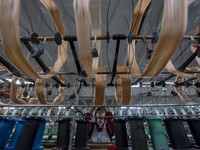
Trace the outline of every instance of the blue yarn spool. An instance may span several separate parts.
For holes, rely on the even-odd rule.
[[[41,146],[41,142],[43,135],[46,123],[46,121],[44,120],[42,121],[41,121],[37,134],[34,142],[32,150],[43,150],[43,147]]]
[[[23,119],[19,119],[17,124],[13,135],[10,143],[9,143],[8,147],[4,147],[4,150],[14,150],[16,144],[22,129],[25,122],[25,120]]]
[[[0,148],[4,148],[4,147],[7,143],[11,133],[16,122],[16,120],[11,118],[3,118],[2,122],[1,120],[0,129],[0,134],[1,132],[0,137]]]

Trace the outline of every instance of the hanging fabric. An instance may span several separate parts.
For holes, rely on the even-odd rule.
[[[130,64],[134,65],[133,69],[131,71],[134,77],[134,73],[137,76],[157,76],[164,68],[173,55],[183,37],[185,33],[187,22],[187,0],[175,0],[177,1],[171,0],[166,0],[168,1],[164,1],[164,9],[161,30],[159,38],[156,46],[154,50],[150,61],[144,71],[141,74],[136,63],[135,58],[135,45],[129,46],[129,51],[132,52],[130,51],[134,52],[130,55],[134,56],[130,60]]]
[[[93,103],[95,105],[100,105],[104,104],[105,93],[106,79],[106,74],[96,74],[95,90],[94,98]],[[105,67],[101,66],[99,67],[98,67],[97,71],[100,72],[106,72],[106,71]]]
[[[131,100],[131,74],[130,76],[128,67],[124,66],[118,66],[117,68],[117,72],[125,73],[123,74],[117,74],[115,77],[115,97],[117,101],[118,105],[129,105]]]
[[[175,91],[179,96],[184,103],[189,104],[194,103],[192,99],[191,98],[187,96],[187,94],[183,91],[182,86],[176,86],[178,87],[174,87]],[[182,77],[176,77],[176,81],[177,83],[182,82]]]
[[[1,13],[0,20],[0,28],[4,50],[7,56],[14,65],[22,72],[26,75],[33,79],[40,78],[49,78],[53,76],[60,71],[61,67],[63,66],[67,56],[67,44],[64,40],[61,45],[62,46],[58,46],[58,57],[52,69],[49,74],[43,75],[38,75],[24,56],[22,49],[20,45],[19,34],[19,20],[20,4],[20,0],[14,0],[16,1],[8,0],[2,0],[0,3],[0,9]],[[55,26],[57,30],[62,36],[66,34],[63,23],[62,24],[61,18],[56,5],[53,0],[41,0],[42,3],[47,9],[50,13],[53,19]]]
[[[27,104],[27,102],[25,100],[21,99],[22,94],[24,90],[24,87],[21,87],[18,89],[17,81],[19,80],[22,85],[22,79],[19,79],[19,77],[13,76],[11,83],[10,91],[10,95],[11,101],[12,101],[16,104]]]
[[[77,38],[79,51],[80,61],[82,62],[84,70],[85,70],[88,76],[89,77],[93,78],[94,77],[94,73],[92,67],[92,60],[91,51],[90,34],[90,27],[89,20],[90,18],[89,3],[91,1],[87,0],[74,0],[74,12],[76,24]]]
[[[89,16],[91,31],[92,36],[96,37],[97,36],[102,34],[101,29],[102,24],[101,23],[101,0],[90,0],[89,3],[89,9],[90,11]],[[98,53],[98,56],[96,57],[91,58],[93,59],[92,67],[94,72],[96,73],[96,72],[98,68],[99,60],[101,49],[101,40],[98,40],[97,42],[96,38],[92,43],[93,43],[93,49],[96,49]]]
[[[140,27],[141,25],[142,19],[144,15],[144,14],[151,2],[151,0],[139,0],[136,5],[134,9],[133,15],[130,26],[131,30],[135,36],[136,34],[137,36]],[[138,65],[136,61],[135,54],[135,47],[136,41],[134,40],[129,44],[128,45],[128,61],[130,66],[130,70],[133,76],[137,76],[136,77],[141,75]]]
[[[46,89],[45,84],[46,83],[44,79],[36,79],[35,86],[35,93],[38,99],[41,104],[57,104],[61,103],[64,98],[64,86],[63,88],[60,84],[59,87],[59,92],[58,96],[55,97],[52,103],[50,101],[49,103],[46,97],[45,98],[45,93]],[[56,76],[62,81],[64,81],[64,77],[62,76]]]
[[[200,75],[198,74],[194,74],[194,75],[187,73],[182,72],[176,69],[173,64],[171,60],[170,59],[166,66],[166,69],[170,72],[178,76],[183,77],[187,77],[191,78],[194,77],[198,77],[196,78],[200,77]],[[197,50],[198,46],[198,41],[197,41],[193,39],[192,41],[191,50],[193,53]],[[194,33],[195,36],[200,35],[200,26],[198,25],[195,31],[195,35]],[[199,65],[200,63],[200,58],[198,57],[196,57],[196,60]]]

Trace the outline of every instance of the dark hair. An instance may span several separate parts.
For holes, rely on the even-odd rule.
[[[95,122],[97,118],[96,119],[97,112],[101,110],[101,109],[105,107],[100,107],[96,109],[95,114]]]

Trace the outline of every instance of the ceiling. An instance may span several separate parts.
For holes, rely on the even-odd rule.
[[[20,23],[20,36],[30,36],[34,32],[40,35],[45,37],[52,36],[56,33],[56,31],[51,18],[47,11],[40,2],[39,0],[21,0]],[[137,0],[102,0],[102,35],[106,35],[107,29],[110,33],[110,35],[119,34],[123,34],[128,35],[129,31],[129,26],[131,19],[134,6],[137,4]],[[150,35],[154,32],[158,32],[159,35],[160,27],[160,23],[162,18],[163,4],[163,0],[153,0],[145,15],[141,29],[139,34],[143,36]],[[60,12],[68,35],[76,35],[76,28],[74,16],[73,4],[73,0],[60,0],[55,2],[58,7]],[[116,41],[110,40],[107,46],[107,41],[102,41],[102,47],[100,55],[100,65],[106,66],[107,71],[112,71],[116,46]],[[197,0],[190,4],[188,14],[188,23],[186,35],[193,35],[195,28],[200,22],[200,1]],[[48,42],[43,42],[39,45],[45,49],[44,53],[41,57],[48,66],[52,66],[57,57],[57,47],[56,43],[51,41],[46,41]],[[185,39],[181,44],[173,57],[173,62],[177,68],[182,65],[185,60],[192,54],[189,48],[190,41]],[[153,46],[149,40],[144,45],[144,41],[138,40],[136,46],[136,58],[140,68],[142,71],[144,69],[148,62],[146,51],[146,47],[153,48]],[[63,73],[77,73],[77,71],[75,63],[70,46],[68,46],[68,55],[67,60],[62,70]],[[117,65],[127,65],[127,41],[125,40],[120,42],[120,47],[118,60]],[[170,74],[165,70],[158,76],[152,79],[147,78],[140,80],[144,83],[151,82],[153,81],[156,82],[168,76]],[[72,85],[77,83],[77,79],[83,78],[79,76],[73,74],[65,75],[65,80]],[[38,65],[28,52],[28,51],[22,43],[24,54],[32,65],[32,66],[37,67]],[[85,97],[91,98],[92,94],[92,88],[88,89],[85,89]],[[146,87],[143,89],[136,87],[133,89],[137,89],[134,94],[138,96],[141,93],[145,93],[144,91]],[[108,87],[107,92],[108,98],[109,95],[114,96],[114,91],[112,87]],[[1,45],[1,56],[6,57],[6,56]],[[188,66],[198,66],[195,60]],[[86,79],[88,85],[92,85],[92,79]],[[107,75],[107,82],[110,82],[111,75]],[[190,95],[195,95],[194,89],[192,92],[190,90]],[[77,42],[75,42],[76,49],[78,54],[78,49]],[[5,77],[5,72],[2,72],[0,76]],[[133,83],[138,78],[132,78]],[[174,77],[168,81],[174,81]],[[162,87],[158,87],[161,92]],[[109,15],[106,14],[109,9]],[[49,80],[50,83],[55,81]],[[110,7],[108,7],[109,1],[110,3]],[[34,48],[38,47],[33,45]],[[108,16],[108,22],[106,21]],[[144,94],[144,98],[146,95]]]

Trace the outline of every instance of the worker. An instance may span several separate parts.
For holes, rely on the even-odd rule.
[[[95,117],[95,122],[92,122],[93,110],[94,112],[95,107],[91,107],[89,112],[87,113],[86,114],[87,117],[86,117],[89,122],[88,129],[88,135],[90,139],[91,142],[111,142],[112,138],[112,137],[114,134],[114,127],[113,114],[104,107],[97,108],[94,115]]]

